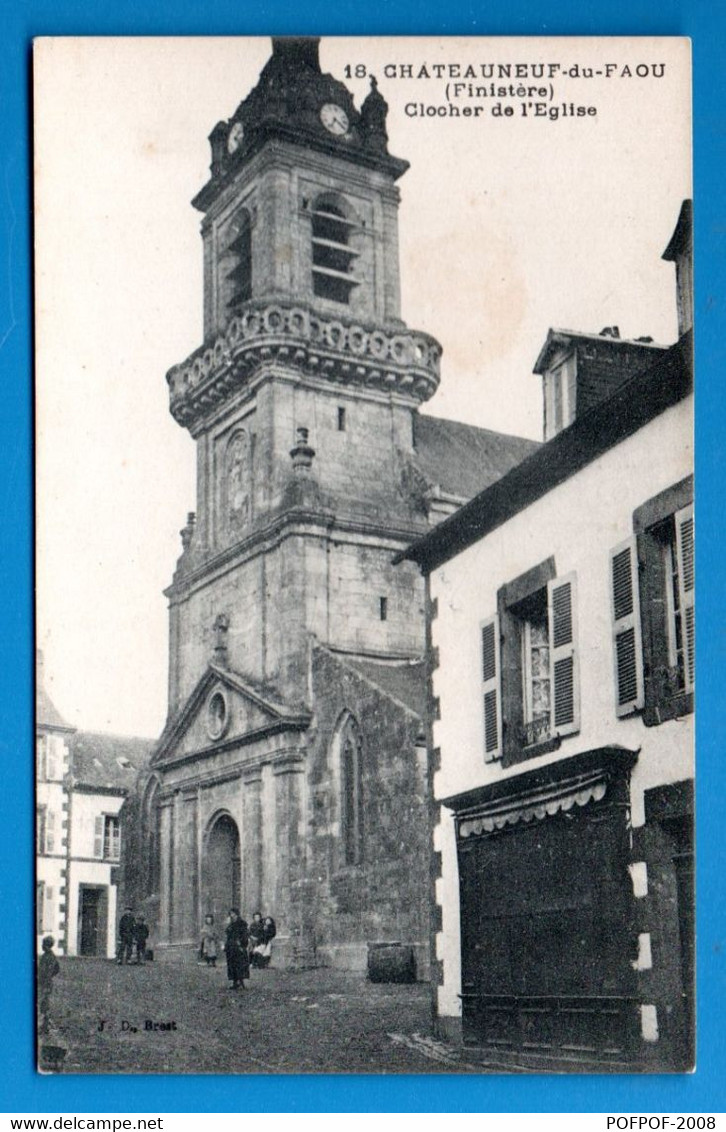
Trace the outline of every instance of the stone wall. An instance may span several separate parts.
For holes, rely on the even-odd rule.
[[[428,978],[428,897],[429,843],[425,788],[425,759],[420,741],[421,719],[325,650],[316,648],[313,655],[313,680],[316,729],[309,752],[310,829],[306,929],[314,939],[319,962],[361,969],[365,966],[368,941],[397,941],[415,947],[418,978]],[[341,786],[334,741],[337,724],[346,711],[354,716],[361,728],[363,741],[363,824],[361,862],[356,865],[345,865],[341,835]]]

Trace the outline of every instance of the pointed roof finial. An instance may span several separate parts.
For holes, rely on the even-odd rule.
[[[296,70],[302,67],[309,67],[320,74],[319,51],[320,37],[272,37],[273,57],[285,62],[292,69]]]

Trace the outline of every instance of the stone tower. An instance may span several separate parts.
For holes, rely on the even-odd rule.
[[[346,87],[319,69],[317,40],[273,40],[273,53],[256,86],[229,121],[219,123],[212,132],[212,177],[193,202],[204,214],[205,344],[169,376],[171,412],[197,441],[198,493],[196,516],[170,597],[172,613],[171,709],[177,708],[192,690],[210,654],[214,620],[221,612],[229,618],[226,646],[229,666],[273,685],[280,695],[305,700],[305,654],[309,633],[337,648],[401,657],[421,652],[421,621],[410,619],[413,582],[391,568],[391,550],[421,524],[421,508],[409,491],[415,410],[438,386],[440,346],[428,335],[410,332],[399,319],[398,180],[408,164],[387,154],[384,101],[374,87],[358,112]]]
[[[529,451],[529,443],[419,415],[418,407],[437,390],[441,349],[435,340],[400,320],[397,180],[409,166],[387,152],[386,103],[374,83],[359,111],[345,85],[321,71],[315,39],[278,39],[253,91],[211,134],[211,178],[192,203],[203,213],[204,279],[204,344],[168,374],[171,412],[197,445],[197,506],[182,533],[183,551],[170,589],[169,715],[142,798],[138,883],[158,926],[159,952],[190,951],[206,910],[220,917],[231,904],[272,912],[280,923],[279,956],[309,955],[360,966],[370,939],[400,937],[418,950],[420,970],[426,968],[426,840],[422,746],[424,618],[422,584],[413,567],[392,565],[394,554],[484,483],[498,476]],[[459,467],[476,456],[475,476]]]

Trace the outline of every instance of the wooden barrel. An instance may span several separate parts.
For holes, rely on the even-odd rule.
[[[404,945],[399,942],[384,942],[382,943],[369,943],[367,961],[368,977],[371,982],[378,983],[395,983],[400,984],[416,982],[416,968],[413,947]]]

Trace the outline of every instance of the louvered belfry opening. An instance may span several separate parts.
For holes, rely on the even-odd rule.
[[[236,225],[236,234],[227,250],[234,260],[234,265],[227,278],[232,282],[232,288],[228,304],[230,312],[234,313],[242,304],[250,300],[252,293],[252,265],[251,226],[249,213],[245,209],[241,214]]]
[[[350,245],[350,239],[357,225],[345,216],[340,207],[327,201],[317,201],[312,216],[312,236],[313,290],[316,296],[345,304],[349,304],[351,291],[357,282],[352,273],[358,252]]]

